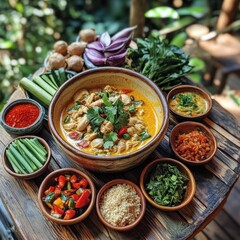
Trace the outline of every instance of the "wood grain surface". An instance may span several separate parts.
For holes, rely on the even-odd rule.
[[[174,158],[169,146],[169,136],[171,129],[176,125],[177,120],[170,116],[169,128],[165,137],[152,155],[140,166],[130,171],[119,173],[109,174],[90,172],[83,169],[77,164],[68,158],[55,143],[50,133],[46,121],[44,127],[38,135],[46,140],[52,149],[52,157],[48,171],[38,178],[33,180],[21,180],[14,178],[6,173],[1,163],[0,168],[0,177],[1,187],[0,196],[2,200],[13,219],[17,232],[22,239],[30,240],[49,239],[65,239],[67,240],[76,239],[151,239],[155,240],[182,239],[189,239],[196,235],[205,226],[210,222],[221,208],[231,190],[238,178],[240,170],[240,157],[239,153],[240,141],[240,127],[234,117],[214,101],[213,108],[208,118],[204,119],[203,123],[210,128],[217,139],[218,147],[217,153],[209,164],[198,167],[189,167],[195,178],[197,185],[197,190],[194,199],[188,206],[181,210],[176,212],[163,212],[147,204],[147,209],[144,218],[136,228],[126,233],[117,232],[107,228],[101,224],[94,209],[88,218],[81,223],[71,226],[63,226],[55,224],[44,217],[39,208],[37,202],[37,194],[39,186],[46,175],[55,169],[67,167],[74,167],[86,171],[93,177],[97,190],[105,183],[116,178],[124,178],[132,181],[139,185],[139,180],[140,174],[145,165],[151,161],[159,157],[170,157]],[[3,154],[4,146],[15,136],[11,136],[0,126],[0,147],[1,157]],[[9,101],[13,99],[24,97],[24,94],[19,88]],[[198,238],[204,239],[204,234],[200,234]],[[226,224],[229,216],[225,215]]]

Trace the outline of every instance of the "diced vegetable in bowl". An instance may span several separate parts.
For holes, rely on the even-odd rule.
[[[24,136],[16,138],[9,143],[6,147],[4,151],[3,162],[4,169],[11,175],[18,178],[25,179],[32,179],[37,177],[47,170],[51,157],[51,150],[46,141],[40,137],[34,136]]]
[[[57,170],[49,174],[43,181],[39,189],[38,197],[38,201],[41,209],[44,215],[54,222],[64,225],[68,225],[77,223],[85,219],[90,213],[94,206],[95,202],[96,193],[93,181],[91,179],[88,175],[81,171],[76,169],[70,168],[66,168]]]

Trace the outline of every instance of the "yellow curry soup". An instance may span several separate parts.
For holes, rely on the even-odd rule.
[[[66,107],[62,113],[61,118],[61,129],[65,139],[76,148],[90,154],[115,156],[133,152],[149,142],[156,134],[161,127],[162,121],[161,119],[161,124],[157,123],[157,118],[152,104],[147,98],[137,91],[133,89],[127,89],[122,86],[115,85],[100,86],[90,89],[81,89],[74,95],[72,100]]]
[[[171,109],[175,112],[184,116],[197,116],[202,114],[206,112],[208,108],[208,102],[199,94],[195,92],[192,92],[187,91],[179,93],[178,93],[173,96],[170,100],[169,105]]]

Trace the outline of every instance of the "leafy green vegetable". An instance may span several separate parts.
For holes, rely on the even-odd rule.
[[[149,130],[145,130],[143,131],[138,134],[140,137],[140,141],[142,141],[146,140],[146,139],[151,137],[151,136],[148,131]]]
[[[64,123],[68,123],[70,121],[70,117],[71,116],[67,115],[64,120]]]
[[[118,139],[117,133],[113,132],[111,132],[106,134],[105,134],[103,138],[104,143],[103,147],[104,145],[104,149],[108,149],[114,145],[114,144]]]
[[[104,118],[100,116],[99,112],[100,108],[96,106],[93,107],[87,110],[87,117],[90,121],[91,125],[94,127],[100,126],[104,121],[105,120]]]
[[[188,178],[179,170],[177,166],[172,165],[165,163],[163,164],[158,164],[155,170],[151,173],[149,182],[145,185],[147,191],[150,196],[157,204],[165,206],[176,206],[181,203],[182,200],[187,187]]]
[[[77,101],[76,101],[74,105],[69,108],[68,111],[78,110],[80,108],[81,102]]]
[[[113,125],[114,125],[114,129],[116,132],[123,127],[128,125],[128,121],[129,115],[128,113],[124,111],[123,106],[124,106],[123,102],[119,99],[118,98],[114,104],[115,105],[117,109],[117,113],[115,117],[115,121]]]
[[[128,111],[131,113],[134,113],[135,111],[136,110],[134,105],[133,104],[129,107]]]
[[[112,106],[110,107],[106,107],[105,106],[104,111],[107,116],[107,120],[109,120],[113,125],[115,121],[115,116],[117,113],[117,108]]]
[[[128,53],[128,57],[131,61],[126,67],[134,70],[144,75],[150,79],[157,84],[163,90],[168,90],[182,83],[179,78],[190,72],[192,68],[189,64],[189,56],[183,52],[180,48],[169,44],[159,38],[155,38],[151,39],[146,38],[144,39],[137,39],[138,49],[129,49]]]
[[[102,94],[102,98],[104,105],[109,107],[112,106],[112,102],[109,100],[107,92],[102,92],[101,96]]]

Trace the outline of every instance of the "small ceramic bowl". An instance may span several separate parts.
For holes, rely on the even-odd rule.
[[[196,185],[194,177],[190,170],[183,164],[180,162],[176,160],[169,158],[161,158],[155,160],[146,166],[143,170],[140,176],[140,187],[144,195],[149,203],[155,207],[161,210],[166,211],[176,211],[181,209],[191,202],[195,194],[196,190]],[[169,164],[173,166],[177,166],[180,171],[188,178],[187,187],[182,201],[179,205],[173,206],[166,206],[155,203],[148,193],[145,187],[146,183],[148,183],[150,176],[151,173],[155,170],[157,165],[159,164],[163,164],[165,163]]]
[[[28,99],[22,98],[24,99],[18,99],[9,103],[10,104],[6,105],[2,111],[1,116],[0,122],[3,127],[9,134],[18,135],[22,135],[35,134],[40,131],[40,130],[42,127],[45,113],[45,109],[36,101],[32,99]],[[7,116],[9,110],[18,105],[19,104],[31,104],[35,106],[39,109],[39,114],[36,120],[30,125],[26,127],[19,128],[13,127],[7,124],[5,118],[6,120],[6,114]]]
[[[128,231],[132,229],[137,226],[143,217],[145,213],[146,207],[146,202],[144,197],[140,189],[137,185],[132,182],[125,179],[115,179],[105,184],[100,190],[97,195],[96,203],[96,207],[97,213],[102,223],[106,226],[114,230],[119,231]],[[110,188],[119,186],[120,185],[124,185],[128,185],[135,189],[137,195],[139,196],[140,200],[140,211],[138,215],[135,220],[131,223],[124,226],[116,226],[112,224],[109,222],[112,218],[110,217],[109,221],[105,219],[101,210],[101,205],[103,200],[103,196]],[[123,207],[123,205],[119,206],[117,202],[111,204],[111,209],[109,209],[109,213],[105,213],[109,218],[109,214],[115,214],[119,211],[113,209],[117,204],[119,209]],[[113,198],[112,197],[113,203],[115,199],[118,199],[125,203],[126,202],[123,195],[122,196],[123,192],[119,193],[118,191],[118,196]],[[128,192],[127,193],[126,192],[128,199],[131,195],[133,200],[135,195]],[[133,206],[129,206],[126,208],[131,208],[133,211]],[[129,212],[125,209],[125,215]],[[119,220],[120,222],[122,219],[120,215]],[[110,205],[105,205],[105,210],[108,206]],[[122,197],[117,197],[119,196],[120,193]],[[126,190],[127,189],[123,189],[123,191]],[[116,216],[113,217],[116,218]]]
[[[85,173],[77,169],[71,168],[62,168],[64,169],[59,169],[52,172],[44,179],[40,186],[38,193],[38,203],[45,217],[46,217],[50,220],[58,224],[65,225],[70,225],[78,223],[82,221],[90,214],[94,207],[95,203],[96,196],[96,192],[94,184],[91,178]],[[85,210],[80,216],[67,220],[60,219],[53,217],[50,213],[50,208],[43,202],[42,198],[44,197],[44,192],[51,186],[53,186],[57,183],[54,179],[61,175],[74,175],[73,174],[78,175],[76,176],[81,177],[87,179],[88,183],[88,187],[91,191],[91,199],[88,206]]]
[[[49,146],[45,140],[44,139],[37,136],[29,135],[24,136],[18,137],[14,139],[5,147],[3,157],[3,165],[5,170],[11,175],[17,178],[18,178],[26,180],[32,179],[37,177],[44,173],[47,169],[51,159],[51,150]],[[46,161],[42,167],[36,171],[32,172],[34,173],[19,174],[14,171],[8,159],[6,154],[6,150],[9,148],[10,144],[16,140],[21,139],[27,139],[25,138],[30,139],[36,138],[43,146],[46,149],[47,153],[47,157]]]
[[[213,157],[215,154],[217,149],[217,145],[215,137],[211,131],[204,125],[200,123],[187,121],[188,122],[183,122],[176,125],[171,131],[169,140],[170,146],[176,157],[183,162],[188,165],[200,165],[208,163]],[[179,135],[184,133],[187,134],[195,130],[200,131],[202,132],[204,136],[206,136],[209,142],[210,148],[209,152],[207,153],[205,158],[199,161],[195,159],[194,161],[186,159],[187,158],[182,156],[177,152],[176,147],[176,139],[177,141]]]
[[[189,85],[182,85],[172,89],[168,94],[167,97],[167,101],[169,108],[170,112],[176,117],[179,119],[184,120],[200,120],[204,118],[210,113],[212,106],[212,100],[210,95],[202,89],[198,87]],[[199,113],[193,113],[191,116],[187,111],[185,112],[179,110],[181,109],[173,109],[172,102],[173,98],[178,94],[182,93],[186,93],[186,92],[195,94],[203,100],[204,100],[205,109],[203,112],[199,111]]]

